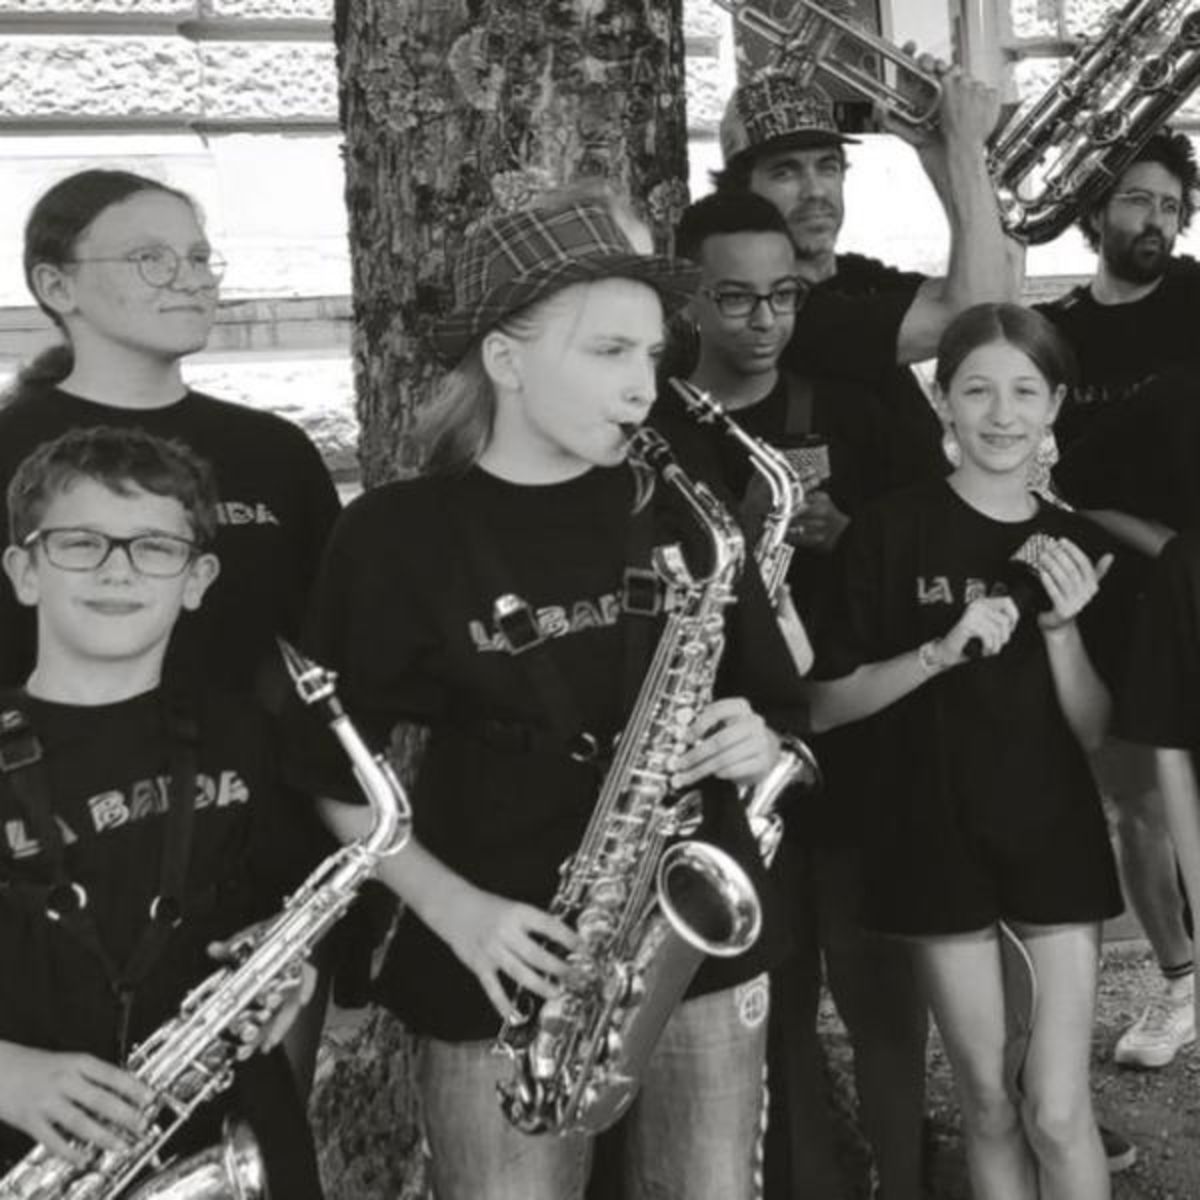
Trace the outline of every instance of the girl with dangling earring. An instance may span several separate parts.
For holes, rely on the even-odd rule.
[[[921,483],[859,514],[845,541],[841,612],[819,647],[812,696],[815,729],[864,720],[876,746],[877,780],[869,796],[865,919],[881,932],[909,938],[953,1069],[961,1106],[970,1174],[976,1200],[1102,1200],[1110,1194],[1106,1164],[1091,1108],[1088,1069],[1101,921],[1121,911],[1121,898],[1105,823],[1086,757],[1103,736],[1111,704],[1101,670],[1102,627],[1113,615],[1113,593],[1100,586],[1114,560],[1106,535],[1080,516],[1051,505],[1029,490],[1028,471],[1070,380],[1070,357],[1048,321],[1017,305],[980,305],[961,314],[945,331],[938,351],[936,402],[962,457],[948,479]],[[1008,1037],[1012,1025],[1024,1022],[1023,1037]]]

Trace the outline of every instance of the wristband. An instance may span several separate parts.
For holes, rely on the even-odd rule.
[[[935,638],[925,642],[918,648],[917,655],[919,665],[923,675],[928,678],[938,675],[946,669],[946,665],[940,660],[937,653],[938,642]]]

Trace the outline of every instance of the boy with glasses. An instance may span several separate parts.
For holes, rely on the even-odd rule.
[[[772,973],[768,1045],[768,1115],[763,1183],[767,1200],[803,1195],[838,1197],[851,1191],[838,1163],[824,1057],[816,1029],[823,960],[835,999],[852,1037],[862,1119],[889,1199],[916,1200],[921,1195],[926,1017],[904,946],[867,935],[857,923],[859,885],[854,764],[862,739],[857,730],[847,728],[812,743],[826,782],[820,797],[796,797],[787,814],[786,833],[773,872],[785,897],[793,945],[789,958]],[[687,309],[696,331],[695,360],[683,372],[695,386],[711,394],[749,434],[815,462],[821,447],[827,468],[803,473],[807,501],[788,535],[796,550],[787,580],[792,600],[809,634],[818,639],[832,585],[834,550],[860,504],[885,490],[884,420],[875,395],[845,380],[796,375],[779,364],[809,289],[799,274],[789,226],[773,203],[759,196],[717,192],[688,207],[676,231],[676,251],[701,265],[701,286]],[[735,496],[754,502],[753,470],[741,444],[711,429],[694,426],[668,387],[657,402],[652,419],[679,449],[706,459],[705,475],[723,480]]]
[[[2,561],[18,601],[36,613],[37,657],[23,687],[0,690],[0,958],[7,981],[0,993],[0,1177],[36,1142],[82,1168],[98,1148],[114,1149],[138,1131],[151,1096],[146,1084],[114,1065],[177,1011],[185,995],[214,969],[218,944],[277,908],[308,865],[277,786],[268,740],[254,708],[223,695],[183,686],[163,671],[167,646],[181,612],[197,610],[219,570],[211,545],[216,526],[216,496],[209,469],[185,448],[137,431],[98,427],[70,432],[38,448],[18,466],[8,490],[11,540]],[[275,1194],[314,1200],[320,1195],[310,1134],[282,1051],[273,1051],[240,1067],[235,1088],[197,1111],[178,1136],[177,1150],[190,1151],[218,1140],[221,1115],[236,1107],[250,1120],[262,1145]],[[294,992],[268,1032],[263,1048],[277,1044],[301,1000]]]

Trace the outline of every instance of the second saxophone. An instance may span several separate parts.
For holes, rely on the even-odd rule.
[[[807,636],[791,603],[788,575],[795,549],[786,538],[792,521],[804,505],[804,489],[799,475],[782,451],[747,433],[711,394],[676,376],[669,380],[690,416],[702,424],[715,425],[741,446],[769,490],[770,503],[753,553],[768,595],[780,621],[786,639],[791,641],[786,623],[793,620],[807,647]],[[816,758],[807,744],[793,734],[782,738],[783,752],[773,771],[751,791],[747,799],[747,816],[765,862],[772,863],[783,833],[783,824],[776,807],[784,791],[796,784],[812,788],[820,785],[820,772]]]

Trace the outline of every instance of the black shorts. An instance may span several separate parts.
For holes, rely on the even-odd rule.
[[[986,928],[1003,919],[1038,925],[1087,924],[1118,916],[1124,907],[1107,826],[1098,803],[1078,804],[1045,824],[1024,829],[1019,833],[972,828],[964,821],[889,829],[887,840],[871,838],[867,858],[865,924],[879,932],[908,936],[959,934]]]

